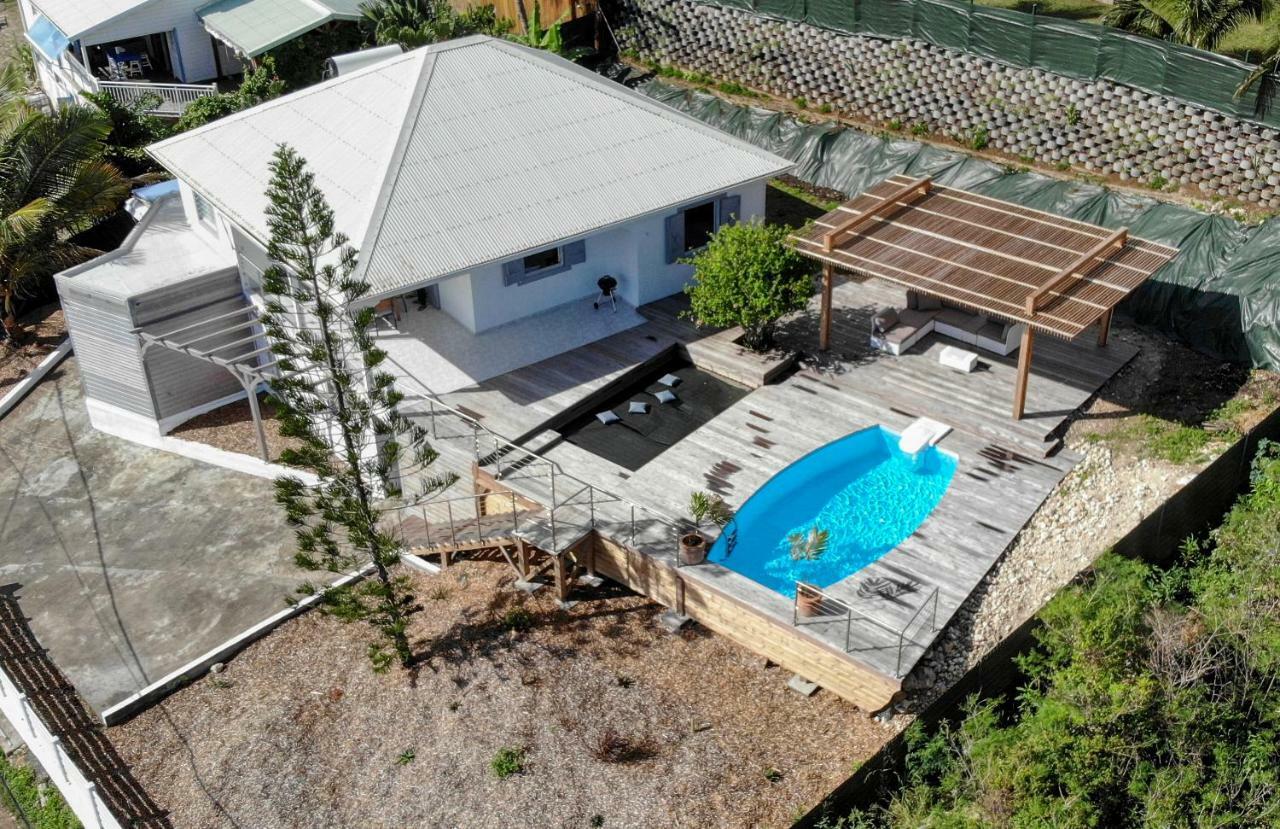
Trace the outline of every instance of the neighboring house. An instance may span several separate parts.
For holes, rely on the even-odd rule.
[[[125,101],[147,90],[163,96],[169,114],[178,114],[192,99],[217,92],[210,82],[242,71],[241,63],[230,49],[218,45],[197,19],[195,10],[204,0],[18,0],[28,39],[32,43],[41,87],[55,106],[80,98],[80,92],[108,91]]]
[[[475,36],[419,49],[233,115],[152,146],[150,153],[179,179],[187,225],[177,235],[196,238],[222,268],[216,250],[235,256],[246,314],[261,303],[261,274],[266,265],[269,165],[278,146],[288,143],[304,157],[335,211],[336,225],[359,251],[357,275],[373,286],[367,302],[389,308],[380,335],[402,374],[437,394],[525,365],[640,323],[636,307],[683,290],[692,268],[678,261],[706,242],[718,225],[763,215],[767,180],[793,165],[554,55],[501,40]],[[111,416],[119,435],[122,409],[135,428],[152,436],[226,398],[226,385],[214,388],[201,373],[157,372],[135,354],[141,372],[119,377],[117,356],[103,366],[101,382],[85,381],[91,414]],[[175,327],[214,338],[218,328],[191,329],[192,320],[225,318],[225,297],[189,289],[186,305],[168,308]],[[66,311],[82,371],[91,373],[95,343],[81,333],[103,325],[81,300]],[[270,356],[249,329],[248,343],[215,355],[269,381]],[[598,280],[607,273],[618,280],[619,310],[593,308]],[[111,324],[154,334],[166,334],[162,319],[134,317]],[[95,271],[91,264],[57,281],[66,298]],[[206,348],[185,348],[177,336],[152,345],[184,351],[183,360],[207,360]],[[187,412],[157,406],[160,400],[182,400]],[[207,276],[175,274],[172,281],[189,283]]]
[[[334,21],[359,20],[358,0],[167,0],[18,0],[28,38],[33,45],[41,87],[55,106],[78,98],[81,92],[106,91],[127,102],[149,92],[160,96],[162,101],[155,111],[176,116],[194,99],[216,93],[216,80],[243,73],[245,64],[270,49]]]

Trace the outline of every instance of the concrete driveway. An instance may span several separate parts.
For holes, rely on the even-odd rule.
[[[101,711],[283,607],[283,600],[303,578],[292,562],[293,538],[273,500],[270,482],[129,443],[91,430],[83,404],[78,370],[73,356],[47,377],[30,396],[0,422],[0,585],[17,583],[20,603],[35,634],[93,709]]]

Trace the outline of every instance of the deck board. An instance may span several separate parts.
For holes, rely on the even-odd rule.
[[[817,301],[783,325],[778,339],[806,356],[803,367],[776,383],[756,389],[639,470],[630,472],[540,429],[541,425],[672,345],[711,335],[681,317],[686,302],[678,296],[639,309],[648,322],[602,341],[443,396],[445,402],[479,413],[485,426],[542,452],[567,472],[639,506],[646,516],[634,541],[623,505],[600,505],[596,511],[597,529],[659,561],[673,561],[675,524],[683,517],[690,492],[709,488],[737,507],[782,468],[816,448],[876,423],[898,432],[923,415],[954,427],[940,447],[960,458],[953,483],[929,518],[896,549],[826,591],[854,607],[860,617],[851,624],[818,621],[794,627],[792,600],[715,564],[679,569],[681,577],[703,584],[809,638],[839,649],[854,667],[896,679],[912,667],[1079,457],[1057,445],[1063,423],[1136,354],[1136,348],[1117,341],[1100,349],[1086,333],[1083,343],[1045,339],[1037,344],[1024,420],[1010,419],[1016,360],[980,352],[981,369],[973,374],[959,374],[939,365],[936,355],[950,340],[931,334],[900,358],[879,354],[867,346],[871,317],[879,307],[903,304],[904,293],[886,282],[847,281],[835,287],[832,350],[817,354]],[[512,488],[546,504],[547,484],[531,474],[510,480]],[[938,627],[929,624],[930,611],[915,613],[936,586]],[[584,507],[565,516],[566,530],[590,520]],[[897,632],[912,621],[900,658]]]

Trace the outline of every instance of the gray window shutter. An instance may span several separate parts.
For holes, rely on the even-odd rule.
[[[666,263],[673,263],[684,254],[684,213],[681,211],[669,217],[665,221],[666,253]]]
[[[719,205],[719,225],[736,224],[741,218],[741,197],[738,195],[731,194],[721,197]]]
[[[510,286],[519,284],[523,280],[524,272],[523,259],[517,259],[502,263],[504,286]]]
[[[567,267],[571,267],[586,262],[585,244],[585,240],[578,240],[565,245],[562,250],[562,258],[563,264]]]

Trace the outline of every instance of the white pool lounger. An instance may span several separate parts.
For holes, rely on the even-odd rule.
[[[950,426],[929,418],[919,418],[913,422],[902,432],[899,442],[899,449],[907,454],[913,455],[936,444],[952,430]]]

